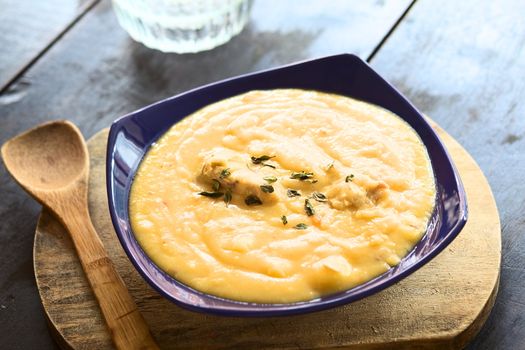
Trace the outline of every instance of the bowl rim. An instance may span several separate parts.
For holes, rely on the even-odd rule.
[[[457,169],[448,151],[441,140],[424,115],[404,96],[391,84],[378,74],[369,64],[353,54],[346,53],[303,60],[281,66],[240,75],[197,87],[138,109],[114,120],[110,128],[106,153],[106,185],[109,211],[112,223],[118,238],[128,258],[139,273],[154,289],[167,299],[184,308],[194,311],[225,316],[246,316],[251,317],[284,316],[324,310],[356,301],[385,289],[398,282],[422,267],[447,247],[457,236],[466,224],[468,217],[468,209],[466,193]],[[146,260],[153,265],[160,273],[179,286],[184,287],[185,291],[204,297],[231,304],[229,308],[219,307],[212,304],[192,304],[176,298],[164,289],[159,282],[155,280],[135,258],[131,250],[125,234],[119,224],[119,217],[115,209],[113,194],[114,189],[113,178],[113,153],[117,135],[127,120],[143,112],[155,107],[200,91],[248,78],[316,62],[343,58],[351,59],[362,65],[367,69],[369,74],[373,74],[397,96],[401,101],[415,112],[425,127],[429,130],[433,140],[433,147],[437,147],[451,167],[457,192],[459,211],[457,220],[442,239],[413,264],[386,278],[382,283],[376,285],[372,283],[397,267],[391,268],[384,273],[364,283],[337,293],[306,301],[290,303],[272,304],[244,302],[220,297],[197,290],[177,280],[158,267],[144,251],[134,236],[130,224],[128,226],[134,241]],[[160,131],[144,147],[139,161],[131,170],[133,179],[137,168],[150,147],[165,131]],[[406,259],[414,253],[417,243],[402,260]],[[430,232],[428,226],[420,241]],[[438,189],[436,187],[436,203],[438,199]],[[354,294],[345,295],[353,290]],[[431,218],[437,215],[433,211]],[[413,128],[420,137],[419,131]],[[330,296],[329,300],[322,299]],[[129,214],[126,221],[129,223]],[[129,185],[128,190],[129,201]]]

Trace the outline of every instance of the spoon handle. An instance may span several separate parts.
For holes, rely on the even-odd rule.
[[[60,215],[63,222],[70,233],[85,273],[97,299],[117,349],[158,349],[146,323],[124,283],[107,254],[101,241],[92,224],[87,207],[75,209],[73,204],[66,215]]]

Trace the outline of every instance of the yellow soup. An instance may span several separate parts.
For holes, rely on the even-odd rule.
[[[266,303],[283,303],[307,300],[353,287],[374,278],[398,263],[422,236],[434,206],[435,196],[434,178],[426,149],[413,129],[393,113],[376,106],[338,95],[294,89],[281,89],[266,91],[253,91],[207,106],[175,125],[153,145],[140,166],[131,190],[130,214],[133,231],[144,250],[159,267],[180,281],[200,291],[235,300]]]

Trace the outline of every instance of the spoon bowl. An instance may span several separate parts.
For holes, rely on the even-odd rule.
[[[82,139],[79,131],[72,123],[65,121],[54,121],[30,130],[6,142],[2,148],[2,157],[10,172],[20,185],[26,189],[30,188],[37,191],[56,190],[67,186],[87,174],[89,163],[86,146]]]

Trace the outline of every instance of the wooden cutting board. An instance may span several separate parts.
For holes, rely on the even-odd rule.
[[[404,280],[379,293],[352,304],[313,314],[276,318],[239,318],[204,315],[181,309],[159,295],[140,277],[127,258],[114,232],[108,212],[105,182],[105,156],[108,130],[101,131],[89,141],[91,164],[89,202],[92,218],[104,244],[162,349],[191,348],[202,349],[307,348],[319,349],[334,348],[367,349],[460,349],[466,345],[480,329],[493,306],[498,287],[501,253],[501,233],[498,212],[489,185],[476,163],[458,143],[436,126],[459,170],[466,189],[469,207],[469,219],[464,229],[450,246],[428,264]],[[34,245],[34,265],[36,280],[51,331],[63,349],[109,349],[113,347],[111,339],[67,233],[44,209],[38,223]]]

